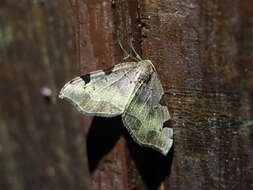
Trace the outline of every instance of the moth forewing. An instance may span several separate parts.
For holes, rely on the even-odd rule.
[[[145,62],[127,62],[125,63],[118,64],[108,69],[95,71],[88,74],[77,77],[73,79],[64,86],[61,91],[59,97],[66,99],[76,106],[81,113],[94,115],[106,117],[112,117],[120,115],[124,112],[127,105],[131,100],[133,98],[136,91],[142,83],[145,77],[150,71],[150,69]]]

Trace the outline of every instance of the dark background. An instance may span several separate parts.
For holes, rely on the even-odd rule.
[[[7,190],[114,190],[188,190],[239,189],[244,190],[253,189],[253,112],[252,108],[253,90],[253,0],[240,1],[236,0],[120,0],[2,0],[0,4],[0,190]],[[58,92],[65,83],[76,76],[98,69],[103,69],[120,62],[124,56],[117,42],[121,40],[126,50],[130,49],[127,42],[130,38],[134,38],[134,46],[144,59],[149,59],[154,63],[166,93],[166,99],[172,118],[170,124],[174,129],[174,145],[167,157],[150,149],[140,147],[134,143],[122,125],[120,118],[105,119],[88,117],[80,114],[67,102],[58,99]],[[46,94],[43,90],[48,89],[52,94]]]

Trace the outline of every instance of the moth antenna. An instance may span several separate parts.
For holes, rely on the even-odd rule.
[[[143,60],[139,54],[137,53],[133,46],[132,41],[132,37],[129,43],[130,46],[132,50],[135,54],[137,59],[137,61],[142,61]],[[155,67],[151,61],[151,64],[155,72],[157,72],[156,68]]]
[[[139,61],[142,61],[143,59],[141,57],[136,51],[133,46],[132,41],[132,37],[129,42],[130,47],[134,53],[136,57]]]
[[[127,55],[122,59],[124,60],[128,59],[130,56],[130,55],[123,47],[120,40],[118,40],[119,45],[124,54]]]
[[[120,41],[118,40],[119,45],[124,54],[128,56],[126,56],[122,59],[125,60],[129,58],[131,58],[138,62],[139,61],[141,61],[135,57],[134,57],[125,50],[122,45]]]
[[[136,51],[133,46],[132,41],[132,37],[131,40],[130,39],[129,44],[132,50],[135,54],[136,58],[135,57],[135,61],[137,57],[137,61],[143,61],[143,59],[141,57]],[[153,68],[156,73],[157,71],[155,67],[151,61],[152,68]]]

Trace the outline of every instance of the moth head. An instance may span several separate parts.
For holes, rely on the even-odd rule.
[[[156,70],[153,64],[150,60],[143,60],[138,63],[142,64],[149,69],[150,72],[154,72],[155,71],[156,73]]]

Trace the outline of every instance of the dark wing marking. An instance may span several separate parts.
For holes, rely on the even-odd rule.
[[[137,143],[141,145],[150,147],[159,151],[163,154],[166,155],[171,147],[173,140],[172,141],[173,132],[172,128],[163,128],[164,122],[170,119],[170,116],[167,108],[164,104],[163,96],[164,92],[161,84],[157,76],[156,72],[153,72],[148,80],[146,80],[138,90],[135,95],[131,102],[122,116],[123,122],[133,138]]]
[[[90,74],[88,74],[84,75],[80,76],[80,77],[85,83],[86,84],[90,82],[91,80]]]

